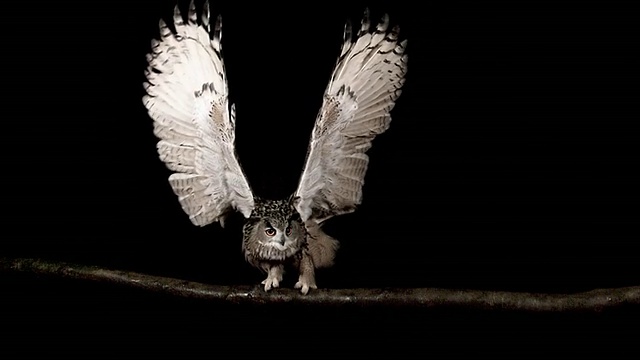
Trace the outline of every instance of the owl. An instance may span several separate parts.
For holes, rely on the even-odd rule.
[[[304,294],[316,288],[315,269],[332,266],[339,242],[322,231],[323,222],[335,216],[353,212],[362,200],[362,190],[369,159],[367,153],[375,137],[388,129],[391,119],[390,112],[401,93],[407,69],[406,41],[398,41],[399,27],[390,28],[387,14],[373,27],[366,10],[355,37],[349,21],[345,26],[342,47],[325,91],[322,104],[313,127],[303,168],[297,187],[287,199],[264,199],[254,194],[239,162],[235,147],[235,106],[230,103],[221,43],[221,16],[212,23],[208,1],[204,3],[200,17],[192,0],[185,18],[176,5],[173,20],[175,30],[171,30],[162,19],[159,24],[160,38],[153,40],[147,59],[144,104],[153,123],[159,157],[171,172],[168,180],[184,211],[195,226],[203,226],[218,222],[223,227],[225,219],[233,212],[239,212],[244,217],[242,248],[246,261],[266,274],[263,284],[266,291],[279,287],[286,268],[297,271],[298,279],[294,286]]]

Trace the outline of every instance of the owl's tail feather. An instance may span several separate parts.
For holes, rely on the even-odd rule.
[[[327,235],[315,221],[308,221],[306,226],[310,236],[308,238],[308,246],[309,252],[313,260],[315,268],[331,267],[334,263],[335,255],[339,247],[339,241],[328,235]]]

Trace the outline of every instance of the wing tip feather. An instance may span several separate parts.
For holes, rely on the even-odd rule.
[[[380,34],[387,32],[388,27],[390,18],[389,17],[389,16],[386,12],[382,17],[380,22],[379,23],[376,28],[376,32]]]
[[[188,19],[190,24],[196,24],[197,18],[197,16],[195,4],[194,0],[190,0],[189,6],[188,9]]]
[[[174,7],[173,17],[175,26],[176,25],[183,25],[184,23],[184,19],[177,3]]]
[[[361,22],[361,27],[358,33],[358,36],[361,36],[369,32],[371,26],[370,17],[370,11],[368,7],[365,7],[364,13]]]

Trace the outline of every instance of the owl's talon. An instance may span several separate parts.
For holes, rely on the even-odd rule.
[[[301,289],[301,293],[304,295],[306,295],[309,291],[311,289],[317,289],[317,287],[316,285],[312,283],[310,284],[302,281],[298,281],[294,286],[294,288],[299,289]]]
[[[273,278],[269,277],[268,278],[262,281],[261,283],[264,284],[264,290],[267,291],[271,290],[273,288],[278,288],[279,286],[279,281],[277,278]]]
[[[281,266],[273,266],[269,271],[267,278],[260,283],[264,285],[264,290],[267,291],[271,290],[273,288],[278,288],[280,283],[283,278],[283,270]]]

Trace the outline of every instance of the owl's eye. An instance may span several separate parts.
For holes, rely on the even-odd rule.
[[[285,230],[287,236],[291,235],[292,230],[291,226],[287,226],[287,228]]]
[[[274,236],[276,234],[276,230],[272,228],[267,228],[265,231],[266,235],[270,236]]]

